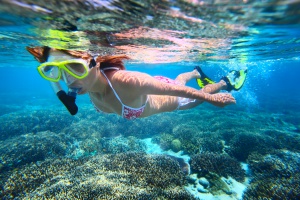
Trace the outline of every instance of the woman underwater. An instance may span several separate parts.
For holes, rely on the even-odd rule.
[[[154,77],[144,73],[126,70],[122,61],[130,58],[126,56],[99,56],[94,59],[91,55],[86,52],[56,49],[45,46],[43,47],[27,47],[27,49],[41,64],[38,68],[40,75],[54,84],[61,80],[65,82],[68,88],[80,95],[88,93],[92,102],[97,110],[107,113],[115,113],[127,119],[132,119],[145,117],[159,113],[180,110],[191,109],[204,102],[220,107],[236,103],[234,97],[229,93],[217,93],[221,90],[225,90],[229,91],[233,89],[237,90],[241,88],[245,80],[247,70],[233,71],[231,76],[225,76],[220,82],[215,83],[208,79],[198,66],[193,71],[181,74],[174,80],[165,77],[159,76]],[[200,90],[185,86],[187,82],[195,78],[203,88]],[[64,97],[69,98],[64,92],[62,97],[58,90],[58,95],[63,102]],[[75,105],[75,96],[73,99]],[[65,106],[69,109],[65,102]]]

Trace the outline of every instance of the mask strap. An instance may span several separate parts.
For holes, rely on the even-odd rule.
[[[96,66],[97,64],[94,58],[92,58],[90,62],[89,67],[90,69]]]
[[[42,62],[47,62],[50,52],[51,48],[47,46],[44,47],[44,53],[43,51],[44,57],[44,61]]]

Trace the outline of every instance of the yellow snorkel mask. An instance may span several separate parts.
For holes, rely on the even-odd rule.
[[[46,62],[39,65],[37,69],[40,75],[45,79],[49,81],[56,82],[57,82],[61,79],[63,70],[64,71],[68,73],[68,74],[77,79],[81,79],[85,78],[88,74],[89,68],[84,60],[80,59],[72,59],[74,60],[69,60],[58,62]]]

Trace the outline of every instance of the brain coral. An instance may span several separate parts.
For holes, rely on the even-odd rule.
[[[180,140],[176,139],[174,139],[171,143],[171,149],[175,152],[177,152],[181,150],[181,144]]]

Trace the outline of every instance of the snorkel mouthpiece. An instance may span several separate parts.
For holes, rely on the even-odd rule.
[[[77,93],[79,90],[80,89],[74,88],[69,88],[68,93],[67,95],[70,96],[74,97],[76,100]]]
[[[65,106],[70,113],[72,115],[73,115],[77,114],[78,110],[78,108],[75,102],[78,89],[69,88],[68,93],[68,94],[63,90],[58,82],[51,82],[51,85],[54,91],[57,95],[60,100]]]

